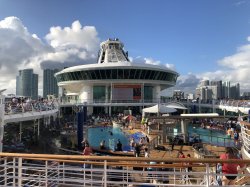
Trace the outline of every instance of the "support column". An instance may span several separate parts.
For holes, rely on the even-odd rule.
[[[39,140],[40,132],[40,119],[38,119],[37,128],[37,134]]]
[[[165,119],[162,126],[162,142],[163,144],[166,143],[166,137],[167,131],[166,133],[167,129],[167,125],[165,121]]]
[[[113,85],[111,81],[111,83],[110,96],[110,103],[112,103],[112,99],[113,99],[112,95],[113,89]]]
[[[199,98],[198,107],[198,112],[201,113],[201,100]]]
[[[109,103],[109,101],[108,88],[109,88],[107,84],[105,87],[105,104]],[[107,107],[105,107],[105,114],[108,114],[109,112],[109,108]]]
[[[51,116],[48,116],[48,120],[47,125],[50,125],[51,121]]]
[[[46,128],[47,126],[47,122],[46,117],[43,117],[43,123],[45,126]]]
[[[141,84],[141,99],[144,107],[144,84],[145,83]]]
[[[184,143],[188,142],[186,141],[187,137],[187,124],[185,120],[183,118],[181,121],[181,131],[184,136]]]
[[[105,103],[106,103],[110,102],[107,100],[109,100],[108,89],[108,85],[106,85],[105,88]]]
[[[160,102],[161,96],[160,97],[161,87],[157,85],[156,87],[155,85],[154,92],[155,98],[157,103],[160,103],[161,101]]]
[[[34,135],[35,134],[36,126],[36,120],[34,120],[34,124],[32,125],[34,125],[33,130]]]
[[[105,107],[105,114],[108,114],[109,112],[109,107]]]
[[[19,131],[19,140],[21,143],[22,139],[22,122],[20,122]]]
[[[109,115],[110,117],[112,113],[111,110],[111,106],[109,106],[108,108],[109,112],[108,110]]]
[[[216,112],[215,107],[215,100],[213,98],[212,103],[213,114],[214,113]]]

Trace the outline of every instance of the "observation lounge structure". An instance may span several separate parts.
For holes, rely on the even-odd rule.
[[[144,106],[151,106],[160,102],[161,91],[170,87],[174,86],[179,75],[177,72],[163,66],[140,63],[131,63],[128,57],[128,52],[125,52],[123,48],[124,47],[123,43],[117,39],[109,39],[101,43],[98,58],[98,63],[92,64],[81,65],[67,68],[55,74],[59,87],[61,87],[67,100],[77,102],[78,104],[87,106],[88,114],[97,113],[106,113],[121,112],[126,109],[132,109],[141,112]]]

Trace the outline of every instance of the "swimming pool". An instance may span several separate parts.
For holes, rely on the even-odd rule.
[[[191,124],[191,123],[187,125],[188,137],[192,136],[193,135],[197,135],[199,136],[203,143],[208,143],[213,145],[222,146],[235,146],[234,141],[233,139],[228,138],[225,131],[221,130],[201,128],[200,125],[196,124]],[[181,135],[181,124],[177,123],[175,127],[177,130],[178,135],[180,133]]]
[[[200,135],[199,136],[203,143],[209,143],[214,145],[223,146],[234,146],[234,142],[233,139],[228,138],[225,132],[221,130],[209,129],[205,129],[200,127],[196,127],[191,124],[189,124],[188,129],[188,133],[191,137],[194,134]]]
[[[139,142],[140,138],[145,136],[140,132],[131,133],[133,134],[123,132],[119,127],[92,127],[88,129],[87,138],[91,146],[95,148],[99,148],[100,146],[100,142],[104,140],[105,140],[105,147],[108,149],[114,150],[117,143],[118,139],[121,141],[122,145],[123,151],[130,151],[131,149],[129,142],[131,138],[134,138],[136,142]]]

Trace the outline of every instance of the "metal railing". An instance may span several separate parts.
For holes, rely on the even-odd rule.
[[[43,102],[27,103],[23,103],[19,104],[19,103],[6,102],[5,105],[5,115],[17,114],[29,112],[33,112],[48,111],[53,110],[58,108],[58,103],[56,102],[48,102],[50,103]]]
[[[218,105],[224,106],[241,107],[250,108],[250,101],[248,100],[207,100],[201,100],[194,102],[190,100],[177,100],[173,98],[169,99],[154,99],[146,100],[148,99],[132,100],[123,100],[103,99],[74,99],[62,98],[60,102],[60,104],[101,104],[109,103],[108,104],[114,103],[112,104],[119,103],[139,103],[150,104],[154,103],[155,104],[159,103],[178,102],[189,105],[195,105],[202,104],[200,105],[206,104],[204,105],[209,105],[214,106],[212,105],[220,106]]]
[[[193,143],[198,142],[206,143],[212,145],[226,147],[240,147],[241,143],[241,141],[237,142],[237,145],[235,144],[234,139],[227,137],[218,136],[209,134],[194,132],[190,132],[192,133],[187,133],[185,137],[186,137],[186,142],[189,142],[189,144]],[[182,133],[171,133],[169,132],[166,134],[168,141],[172,143],[172,140],[177,136],[179,137],[178,141],[182,141],[183,142],[179,142],[183,144],[184,140],[184,134]]]
[[[239,122],[241,123],[241,137],[243,145],[242,145],[244,150],[245,150],[248,155],[246,156],[250,156],[250,123],[243,121]]]
[[[219,185],[221,177],[226,174],[220,174],[216,170],[217,163],[244,163],[246,166],[250,164],[250,160],[242,160],[196,159],[171,159],[122,157],[90,156],[58,155],[26,154],[8,153],[1,153],[0,166],[0,186],[23,186],[27,187],[36,186],[70,186],[74,187],[81,186],[91,186],[95,187],[102,186],[127,186],[183,186],[212,186]],[[237,174],[227,174],[229,176],[235,175],[237,178],[235,186],[248,185],[250,177],[248,169],[244,169],[244,171]]]

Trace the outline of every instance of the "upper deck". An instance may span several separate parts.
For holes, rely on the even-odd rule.
[[[154,83],[154,84],[158,82],[159,84],[172,86],[176,84],[176,81],[179,74],[175,71],[163,66],[146,64],[134,63],[130,62],[128,57],[128,53],[124,51],[123,47],[123,43],[116,39],[112,40],[110,39],[105,41],[100,44],[100,50],[98,56],[98,63],[94,64],[89,64],[71,67],[65,69],[55,74],[59,87],[65,84],[69,84],[73,82],[83,82],[83,80],[86,85],[88,82],[97,83],[105,82],[128,81],[134,81]]]

